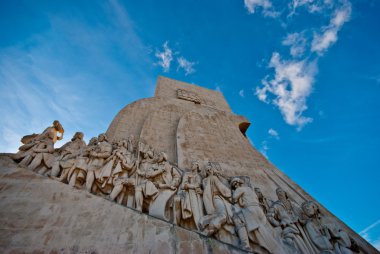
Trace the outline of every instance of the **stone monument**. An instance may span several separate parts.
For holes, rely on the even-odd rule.
[[[245,133],[251,123],[245,117],[234,114],[220,92],[159,76],[154,97],[140,100],[128,105],[119,112],[105,133],[91,139],[88,145],[83,142],[83,133],[77,132],[70,142],[58,149],[54,149],[54,143],[63,136],[64,130],[58,120],[41,133],[23,137],[19,153],[1,156],[0,195],[1,214],[0,219],[4,229],[0,237],[0,252],[31,252],[136,253],[321,253],[349,254],[354,253],[378,253],[374,248],[321,205],[273,165],[251,145]]]

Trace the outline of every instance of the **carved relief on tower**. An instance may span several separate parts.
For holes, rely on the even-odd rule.
[[[180,99],[189,101],[193,102],[197,104],[201,104],[201,101],[198,95],[194,92],[189,91],[181,89],[177,89],[177,95],[178,99]]]
[[[137,101],[125,107],[114,120],[106,133],[91,139],[87,145],[83,143],[83,135],[78,132],[71,141],[59,149],[54,149],[54,142],[63,135],[63,128],[56,123],[41,134],[28,135],[23,138],[23,144],[13,158],[21,166],[112,201],[204,235],[256,253],[350,253],[359,253],[358,248],[346,231],[355,236],[345,226],[314,202],[303,202],[312,199],[291,181],[278,173],[276,169],[251,145],[245,134],[250,122],[243,117],[232,114],[220,93],[189,85],[181,86],[175,82],[164,83],[156,92],[156,97]]]
[[[223,141],[229,138],[228,133],[218,130],[224,115],[210,112],[206,115],[191,112],[193,122],[187,127],[191,130],[188,137],[199,143],[201,139],[215,146],[203,147],[206,143],[192,144],[191,153],[182,153],[181,166],[170,160],[162,146],[155,146],[165,142],[166,134],[157,140],[153,144],[141,137],[137,139],[132,135],[125,139],[110,141],[106,134],[101,134],[96,138],[92,138],[88,145],[83,143],[83,134],[79,132],[75,134],[72,140],[59,149],[46,151],[35,146],[46,141],[40,134],[27,146],[23,145],[13,159],[23,165],[24,158],[30,155],[31,162],[39,166],[42,162],[46,170],[38,172],[75,187],[177,225],[249,251],[260,253],[344,253],[351,254],[353,250],[350,237],[338,224],[322,215],[316,203],[311,201],[305,202],[301,206],[286,192],[281,188],[276,189],[277,201],[272,201],[268,192],[261,192],[264,183],[259,173],[253,176],[239,175],[228,166],[228,160],[234,160],[236,155],[229,150],[218,149],[215,145],[223,146]],[[183,113],[181,107],[169,106],[165,110],[153,112],[152,122],[163,120],[172,115],[168,112],[175,109]],[[192,160],[189,167],[184,166],[188,159]],[[54,162],[48,164],[44,161],[45,157]],[[35,167],[24,165],[28,169],[35,171]],[[215,152],[227,157],[215,157]],[[46,139],[50,140],[54,135],[47,135]],[[50,127],[53,134],[58,130]],[[192,154],[202,159],[195,160]],[[237,128],[236,132],[245,140]],[[179,135],[187,134],[179,131]],[[180,144],[186,147],[186,142]]]

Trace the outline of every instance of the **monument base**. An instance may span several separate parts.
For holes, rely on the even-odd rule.
[[[164,221],[88,193],[84,190],[78,190],[69,186],[19,167],[6,155],[0,155],[0,253],[198,253],[248,253],[235,247],[204,236],[198,233],[176,226]]]

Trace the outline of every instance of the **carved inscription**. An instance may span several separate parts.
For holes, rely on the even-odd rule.
[[[201,100],[200,99],[196,93],[181,89],[178,89],[177,92],[177,97],[180,99],[184,100],[191,101],[197,104],[201,104]]]

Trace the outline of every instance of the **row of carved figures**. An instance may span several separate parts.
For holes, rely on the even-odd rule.
[[[96,138],[92,138],[87,145],[83,140],[83,133],[77,131],[71,141],[54,150],[54,142],[62,139],[64,131],[59,121],[54,121],[53,126],[47,128],[40,134],[29,135],[22,138],[23,144],[13,158],[19,165],[77,188],[85,188],[88,192],[105,197],[111,200],[189,229],[194,230],[249,251],[264,253],[332,253],[347,254],[359,251],[357,245],[348,234],[320,213],[318,206],[314,201],[308,201],[299,206],[281,187],[276,189],[278,200],[272,201],[266,198],[259,188],[252,188],[249,176],[226,176],[217,162],[206,162],[203,169],[198,161],[192,162],[191,169],[181,169],[169,162],[165,153],[156,151],[142,140],[138,141],[132,136],[125,140],[109,142],[105,134],[101,134]]]

